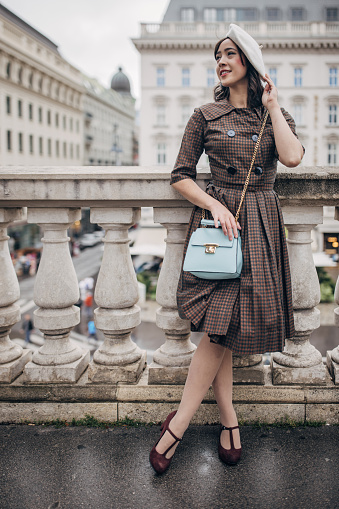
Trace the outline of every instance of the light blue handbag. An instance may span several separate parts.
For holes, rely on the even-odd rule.
[[[243,261],[240,232],[238,230],[238,237],[231,240],[224,234],[219,222],[219,228],[215,228],[213,220],[205,220],[205,210],[202,208],[202,218],[201,223],[202,227],[197,229],[192,233],[187,250],[183,266],[183,271],[189,272],[198,278],[212,280],[222,280],[239,278],[242,270]],[[244,186],[235,218],[236,223],[238,222],[240,211],[250,179],[252,169],[268,115],[268,110],[265,115],[261,129],[255,147],[249,171]],[[213,226],[213,228],[208,228],[208,226]]]
[[[241,248],[241,241],[240,232],[238,232],[238,238],[233,237],[231,241],[223,232],[221,227],[215,229],[213,220],[202,219],[201,222],[202,227],[193,232],[188,246],[184,263],[183,269],[202,279],[218,280],[227,279],[231,279],[240,277],[243,263],[243,258]],[[213,226],[213,228],[208,228],[205,226]]]

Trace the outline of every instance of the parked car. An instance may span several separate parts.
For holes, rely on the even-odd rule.
[[[87,233],[81,236],[79,240],[79,244],[80,250],[86,249],[86,248],[95,246],[96,245],[101,241],[101,238],[93,233]]]

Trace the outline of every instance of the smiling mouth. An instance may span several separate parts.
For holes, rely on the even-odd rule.
[[[231,72],[231,71],[226,70],[222,70],[220,73],[220,77],[225,76]]]

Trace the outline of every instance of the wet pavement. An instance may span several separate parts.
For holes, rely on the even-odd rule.
[[[149,450],[160,435],[159,426],[121,427],[103,429],[80,427],[59,428],[42,426],[14,425],[1,425],[0,430],[0,466],[1,470],[0,499],[0,509],[75,509],[79,508],[98,509],[181,509],[185,508],[212,509],[254,508],[263,509],[333,509],[339,506],[338,474],[339,470],[339,426],[324,426],[316,428],[258,428],[244,425],[241,429],[243,457],[237,466],[229,467],[220,462],[217,454],[218,426],[190,426],[177,450],[169,470],[162,476],[155,474],[148,461]]]

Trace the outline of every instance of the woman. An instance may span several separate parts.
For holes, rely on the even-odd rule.
[[[216,72],[220,82],[215,89],[215,102],[196,109],[188,122],[170,183],[187,199],[195,205],[189,225],[185,248],[185,253],[191,233],[200,225],[203,208],[218,227],[219,220],[223,231],[231,239],[242,231],[243,268],[240,278],[220,281],[202,280],[183,270],[179,281],[177,297],[180,317],[191,320],[191,330],[205,332],[193,356],[179,409],[170,414],[163,424],[161,437],[151,451],[150,458],[153,469],[162,474],[168,467],[177,446],[211,384],[219,407],[221,427],[218,450],[220,459],[228,464],[236,464],[242,455],[238,423],[232,402],[232,353],[249,354],[282,351],[285,339],[294,336],[294,329],[289,266],[282,215],[278,199],[273,189],[278,159],[289,168],[300,164],[304,151],[295,133],[295,124],[290,115],[279,106],[277,90],[265,69],[260,48],[253,38],[238,26],[231,23],[229,32],[215,47]],[[238,222],[234,218],[266,110],[269,114],[263,134]],[[195,183],[196,165],[203,151],[209,156],[212,179],[205,192]]]

